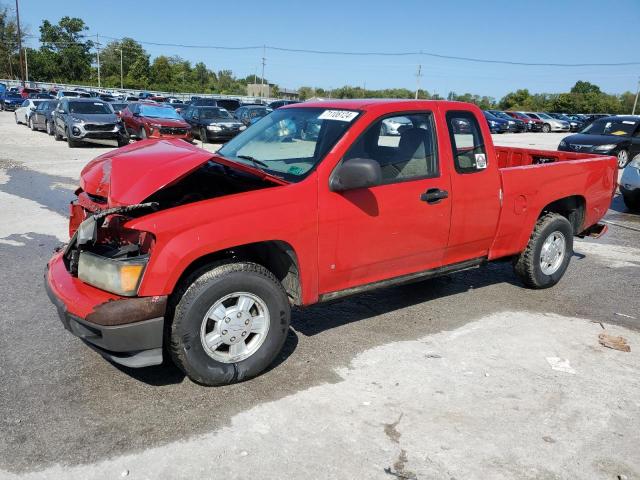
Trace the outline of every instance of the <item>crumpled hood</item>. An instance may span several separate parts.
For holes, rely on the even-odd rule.
[[[164,139],[162,140],[144,140],[106,153],[93,160],[83,168],[80,178],[80,187],[88,194],[107,198],[109,208],[140,203],[157,191],[188,174],[212,158],[214,154],[178,139]]]

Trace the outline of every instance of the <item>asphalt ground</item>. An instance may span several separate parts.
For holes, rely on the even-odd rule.
[[[63,329],[42,285],[43,268],[55,247],[67,239],[67,212],[83,164],[113,147],[93,146],[71,149],[51,137],[14,124],[12,113],[0,112],[0,478],[282,478],[286,476],[317,478],[570,478],[640,478],[640,397],[638,352],[640,348],[640,216],[628,213],[617,196],[605,219],[615,223],[600,240],[577,240],[573,260],[562,282],[551,290],[524,290],[507,262],[405,286],[376,291],[295,312],[285,349],[273,367],[257,379],[223,388],[204,388],[189,381],[175,367],[165,366],[134,370],[110,364]],[[563,134],[511,134],[494,136],[497,144],[555,149]],[[604,329],[627,338],[631,353],[603,348],[596,337]],[[552,370],[549,357],[569,360],[573,372]]]

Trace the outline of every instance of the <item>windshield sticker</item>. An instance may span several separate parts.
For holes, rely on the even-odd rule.
[[[487,167],[487,163],[485,154],[475,154],[476,166],[476,168],[481,169],[486,169]]]
[[[359,112],[342,110],[325,110],[317,119],[324,120],[335,120],[339,121],[350,122],[357,116]]]
[[[619,131],[611,132],[611,135],[622,136],[628,135],[627,134],[627,132],[621,130],[617,130]]]

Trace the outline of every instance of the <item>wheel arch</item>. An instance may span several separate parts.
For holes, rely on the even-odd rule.
[[[234,261],[249,261],[261,265],[272,273],[282,285],[286,292],[292,305],[302,305],[302,288],[300,278],[300,267],[298,256],[292,246],[287,242],[280,240],[268,240],[237,246],[206,254],[192,261],[179,276],[174,288],[174,292],[180,290],[179,286],[197,271],[203,270],[218,262],[227,260]]]
[[[547,213],[557,213],[565,217],[569,221],[572,226],[574,235],[576,235],[582,231],[584,225],[586,210],[586,199],[581,195],[572,195],[555,200],[542,208],[537,218],[539,219]]]

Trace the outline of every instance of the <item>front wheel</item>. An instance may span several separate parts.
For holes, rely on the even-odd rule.
[[[290,306],[286,292],[273,274],[260,265],[247,262],[218,264],[207,270],[201,270],[193,275],[176,296],[173,317],[167,333],[170,353],[174,362],[193,381],[206,385],[224,385],[255,377],[270,365],[283,347],[288,331],[290,319]]]
[[[55,134],[54,133],[51,122],[50,121],[46,121],[45,124],[47,134],[51,136]]]
[[[202,142],[203,143],[208,143],[207,132],[205,128],[201,128],[200,130],[200,134],[199,135]]]
[[[551,127],[550,125],[545,123],[542,128],[542,132],[545,133],[549,133],[551,131]]]
[[[617,155],[617,159],[618,167],[621,169],[625,167],[629,161],[629,156],[627,151],[623,149],[619,151]]]
[[[59,131],[59,129],[57,126],[53,126],[54,132],[54,137],[56,141],[61,141],[63,140],[63,136],[62,135]]]
[[[17,114],[15,112],[14,115],[15,123],[17,124],[21,123],[18,120]]]
[[[31,130],[34,131],[36,130],[35,123],[34,125],[33,119],[31,116],[28,121],[28,125]]]
[[[631,211],[640,211],[640,194],[634,194],[636,195],[622,193],[623,201],[627,208]]]
[[[561,215],[554,213],[548,213],[538,219],[526,248],[514,261],[514,268],[516,273],[527,287],[537,289],[548,288],[558,283],[566,271],[573,253],[573,228],[567,219]]]

